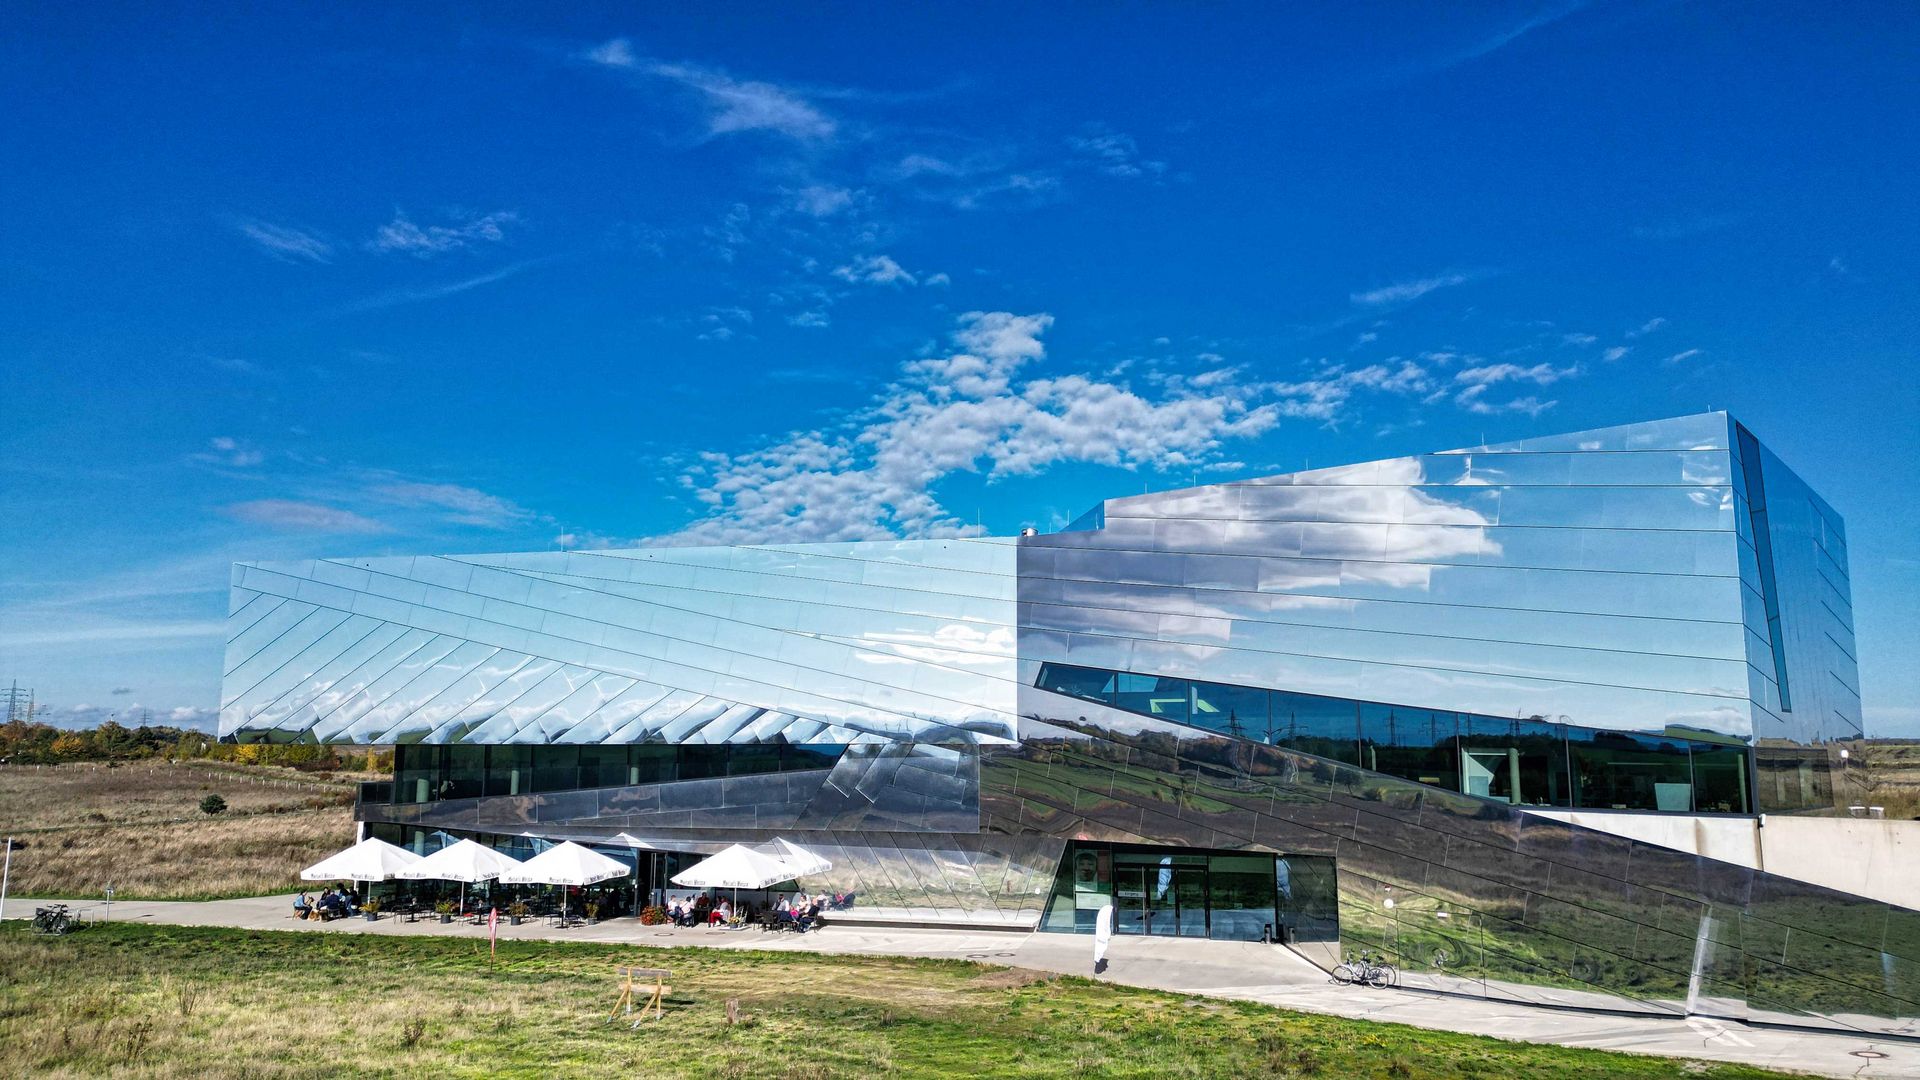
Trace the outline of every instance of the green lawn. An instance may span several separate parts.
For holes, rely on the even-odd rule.
[[[1561,1078],[1761,1077],[1779,1075],[1754,1069],[1533,1045],[1300,1014],[1252,1004],[1217,1002],[963,962],[526,942],[501,944],[498,963],[490,966],[484,942],[436,937],[407,938],[99,924],[62,939],[37,937],[16,920],[0,930],[0,1046],[14,1075],[219,1076],[554,1076],[922,1077],[959,1075],[1197,1077],[1267,1076]],[[616,961],[671,968],[675,972],[666,1017],[634,1029],[608,1020]],[[738,1000],[740,1023],[727,1023],[727,1000]]]

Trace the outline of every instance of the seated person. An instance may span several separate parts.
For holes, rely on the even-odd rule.
[[[709,915],[708,926],[723,925],[731,918],[731,907],[728,901],[722,900],[719,905],[713,908]]]
[[[307,892],[303,890],[294,901],[293,906],[296,917],[303,920],[307,919],[313,910],[313,904]]]

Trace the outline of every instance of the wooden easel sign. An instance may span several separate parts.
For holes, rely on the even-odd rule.
[[[623,966],[618,966],[615,971],[619,980],[620,996],[610,1018],[621,1016],[623,1008],[627,1015],[632,1015],[636,998],[640,994],[646,995],[640,1006],[640,1014],[634,1025],[647,1018],[650,1009],[655,1019],[663,1017],[664,995],[671,989],[667,982],[671,975],[670,970]]]

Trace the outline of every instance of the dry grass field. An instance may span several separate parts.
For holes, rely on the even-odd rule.
[[[110,883],[119,898],[196,899],[259,894],[298,886],[297,871],[353,841],[353,784],[346,778],[323,779],[285,769],[196,762],[182,764],[140,763],[109,767],[103,764],[0,767],[0,834],[15,837],[10,892],[24,896],[98,897]],[[230,807],[218,816],[201,813],[198,803],[208,794],[219,794]]]
[[[1870,786],[1865,797],[1870,804],[1883,806],[1886,817],[1904,819],[1920,818],[1920,744],[1913,741],[1869,740],[1862,747]]]
[[[1540,1045],[1297,1013],[1256,1004],[1215,1001],[957,961],[697,949],[651,949],[575,943],[503,942],[494,964],[481,940],[266,932],[119,924],[94,925],[64,938],[37,937],[13,921],[0,930],[0,1041],[10,1075],[168,1078],[245,1076],[252,1079],[331,1076],[893,1078],[972,1076],[1196,1078],[1200,1077],[1525,1078],[1529,1080],[1746,1080],[1781,1075],[1751,1068]],[[616,962],[666,968],[674,973],[664,1018],[639,1025],[610,1020]]]

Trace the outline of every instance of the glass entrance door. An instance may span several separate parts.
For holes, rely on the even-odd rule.
[[[1208,883],[1206,867],[1159,865],[1122,865],[1114,868],[1115,933],[1205,937],[1208,931]]]
[[[1118,934],[1152,934],[1153,911],[1149,895],[1149,871],[1146,867],[1121,865],[1114,868],[1114,931]]]
[[[1206,937],[1208,932],[1208,870],[1203,867],[1174,868],[1167,898],[1171,909],[1160,932],[1179,936]]]

